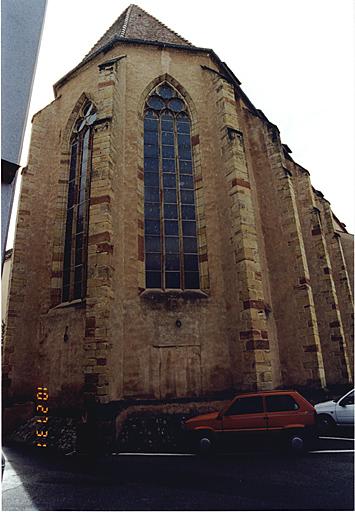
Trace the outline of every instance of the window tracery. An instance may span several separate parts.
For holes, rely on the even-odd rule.
[[[191,123],[185,102],[169,84],[165,83],[156,88],[147,99],[144,114],[144,198],[145,272],[147,288],[170,289],[200,289],[200,281],[196,223],[196,213],[191,139]]]
[[[83,107],[75,124],[70,144],[70,157],[65,231],[64,244],[63,276],[62,289],[62,301],[65,302],[84,297],[86,292],[86,271],[88,218],[91,172],[92,136],[92,128],[96,118],[96,111],[92,102],[86,102]]]

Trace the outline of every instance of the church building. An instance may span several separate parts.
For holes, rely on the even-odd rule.
[[[309,171],[293,160],[288,146],[281,141],[279,129],[247,97],[234,73],[211,49],[196,47],[134,4],[128,7],[76,67],[54,85],[55,100],[34,116],[28,166],[24,168],[10,286],[3,363],[3,389],[9,401],[33,398],[37,386],[46,386],[52,399],[69,392],[104,405],[123,400],[192,400],[240,391],[282,388],[329,388],[352,382],[353,352],[353,271],[352,238],[322,193],[312,187]]]

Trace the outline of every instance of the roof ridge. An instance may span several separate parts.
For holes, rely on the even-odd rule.
[[[110,26],[101,37],[91,48],[84,58],[83,61],[93,53],[94,49],[99,47],[100,44],[105,38],[110,31],[116,24],[120,17],[122,17],[125,13],[125,18],[126,20],[127,12],[133,4],[130,4]],[[111,40],[116,36],[111,36],[110,39]]]
[[[127,11],[123,24],[121,32],[119,35],[119,37],[125,37],[125,32],[126,32],[130,16],[132,9],[134,6],[134,4],[130,4],[127,9]]]
[[[190,47],[194,47],[191,42],[181,36],[159,20],[137,5],[131,3],[120,15],[84,57],[82,62],[86,62],[102,48],[110,43],[114,44],[115,40],[119,39],[124,40],[136,40],[161,41],[167,43],[180,44],[185,45]]]
[[[137,8],[153,19],[165,28],[184,41],[189,45],[193,46],[192,43],[173,30],[158,19],[152,15],[136,4],[131,4],[130,7],[135,7]]]

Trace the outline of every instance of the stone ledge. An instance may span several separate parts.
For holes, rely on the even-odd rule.
[[[155,289],[146,289],[140,293],[140,297],[146,300],[152,300],[162,302],[167,301],[170,299],[186,299],[190,300],[199,299],[208,299],[209,297],[206,293],[201,290],[197,290],[189,289],[185,290],[179,289],[169,289],[165,290]]]
[[[59,309],[70,307],[84,308],[86,307],[86,303],[85,299],[77,299],[67,302],[63,302],[49,309],[48,313],[49,312]]]

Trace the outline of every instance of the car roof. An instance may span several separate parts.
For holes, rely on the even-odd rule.
[[[278,394],[287,394],[294,393],[299,394],[297,391],[293,390],[264,390],[266,391],[246,392],[238,393],[234,398],[238,397],[253,396],[260,396]]]

